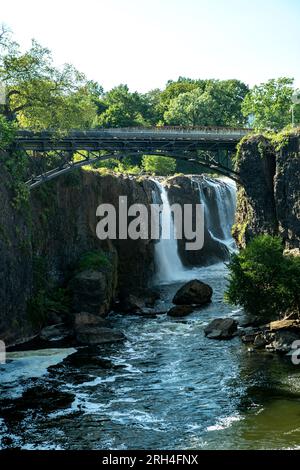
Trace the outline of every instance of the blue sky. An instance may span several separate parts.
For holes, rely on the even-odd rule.
[[[179,75],[194,78],[238,78],[251,85],[262,82],[270,78],[282,76],[294,76],[296,86],[300,88],[300,0],[294,0],[86,0],[82,2],[59,0],[44,2],[36,0],[10,0],[1,4],[0,20],[13,30],[18,41],[24,48],[29,46],[31,37],[50,48],[57,64],[69,62],[108,89],[120,83],[127,83],[131,90],[146,91],[157,87],[162,88],[168,79],[176,79]]]

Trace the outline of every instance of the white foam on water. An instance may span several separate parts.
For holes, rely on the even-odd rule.
[[[208,426],[206,429],[207,432],[223,430],[230,427],[233,423],[239,421],[243,419],[241,416],[237,415],[233,415],[233,416],[226,417],[218,419],[216,424],[211,426]]]
[[[63,349],[49,349],[11,352],[7,353],[7,364],[0,364],[0,375],[1,385],[4,385],[7,389],[2,391],[2,395],[4,394],[15,398],[21,395],[23,391],[23,387],[19,384],[24,380],[31,378],[37,378],[41,377],[47,373],[47,368],[61,362],[69,355],[77,351],[73,348],[67,348]]]

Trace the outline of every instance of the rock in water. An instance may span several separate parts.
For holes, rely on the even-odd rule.
[[[169,316],[174,317],[180,317],[185,316],[193,312],[194,308],[192,306],[188,305],[179,305],[172,307],[167,313]]]
[[[70,328],[63,323],[62,323],[54,325],[48,326],[42,329],[39,336],[41,340],[46,341],[62,341],[68,339],[72,336],[73,332]]]
[[[206,336],[211,339],[231,339],[237,330],[238,324],[236,320],[229,318],[217,318],[212,321],[204,330]]]
[[[75,330],[79,332],[81,328],[88,326],[86,325],[93,326],[91,325],[98,326],[109,326],[109,323],[103,317],[86,312],[82,312],[80,313],[76,313],[74,316],[74,324]]]
[[[156,302],[159,298],[159,293],[151,289],[145,289],[137,288],[133,293],[125,294],[123,293],[120,297],[119,302],[115,304],[115,310],[120,311],[124,313],[137,313],[142,312],[146,308],[153,308]]]
[[[213,291],[211,287],[207,284],[196,279],[188,282],[179,289],[175,295],[172,302],[176,305],[204,305],[210,302],[212,295]]]
[[[126,339],[124,334],[117,330],[110,328],[91,325],[87,325],[76,332],[76,339],[80,344],[85,345],[95,345],[99,344],[112,343],[122,341]]]

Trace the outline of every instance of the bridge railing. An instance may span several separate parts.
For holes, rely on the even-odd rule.
[[[253,130],[250,128],[216,127],[205,126],[207,127],[199,126],[163,126],[161,127],[133,127],[111,128],[104,128],[94,129],[90,132],[123,132],[134,133],[138,132],[143,133],[150,133],[154,132],[161,133],[171,133],[175,132],[184,133],[189,133],[220,134],[237,134],[244,135],[251,132]]]
[[[69,132],[69,134],[62,137],[89,137],[87,136],[95,137],[102,134],[111,135],[135,135],[133,134],[149,135],[153,134],[158,135],[172,135],[176,134],[179,135],[191,135],[195,136],[199,135],[208,136],[220,135],[227,136],[242,137],[250,133],[253,129],[247,128],[210,127],[192,126],[193,127],[170,126],[166,126],[162,127],[133,127],[111,128],[102,128],[86,130],[73,130]],[[56,134],[50,130],[42,131],[37,134],[27,129],[25,129],[18,132],[19,136],[24,138],[29,137],[29,138],[48,137]]]

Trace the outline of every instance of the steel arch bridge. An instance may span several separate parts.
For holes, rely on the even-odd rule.
[[[147,154],[165,157],[172,157],[178,160],[188,161],[239,181],[239,175],[232,169],[231,156],[236,150],[237,143],[245,136],[250,133],[251,129],[237,128],[195,127],[160,127],[156,128],[120,128],[80,131],[73,131],[63,137],[54,132],[48,131],[37,133],[25,130],[18,132],[15,143],[13,148],[25,151],[30,159],[36,163],[41,160],[45,161],[44,157],[51,154],[57,157],[55,161],[59,162],[52,168],[48,169],[38,164],[26,183],[32,189],[52,179],[85,165],[113,158],[121,160],[127,155],[142,155]],[[80,156],[80,162],[75,156]]]

